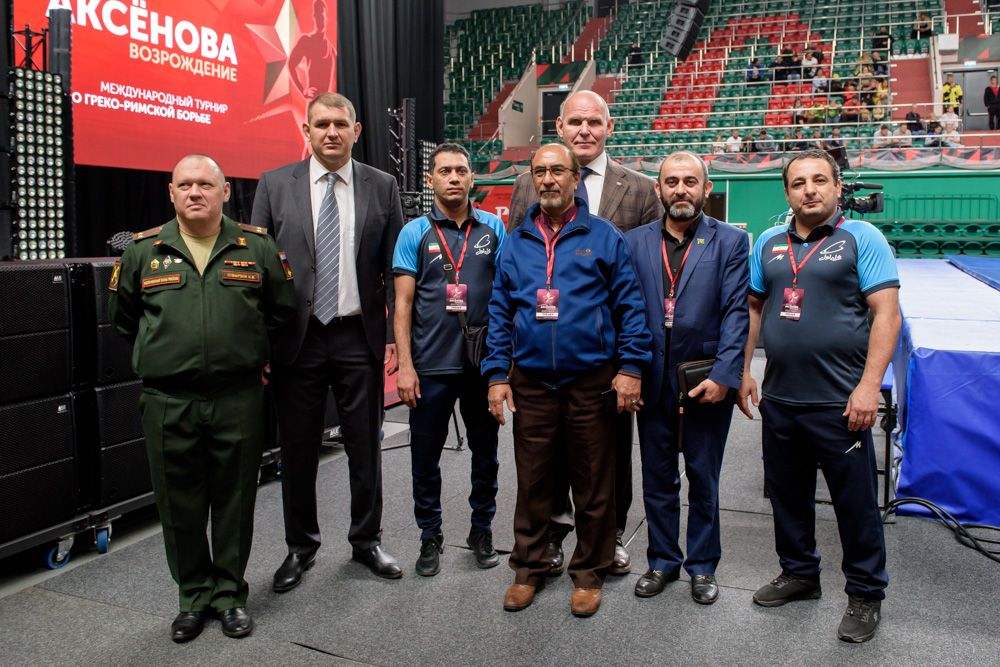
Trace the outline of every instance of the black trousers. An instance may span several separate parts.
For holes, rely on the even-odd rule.
[[[282,490],[286,541],[290,553],[312,554],[320,547],[320,533],[317,515],[316,483],[328,388],[336,401],[349,469],[351,500],[351,524],[347,538],[356,549],[368,549],[381,543],[382,481],[380,431],[383,417],[384,385],[383,359],[374,356],[366,340],[362,317],[355,316],[324,325],[314,318],[310,319],[300,353],[294,364],[272,366],[282,460]]]
[[[615,498],[617,535],[621,536],[624,532],[633,496],[632,452],[633,448],[634,413],[624,412],[614,417],[615,472]],[[574,528],[574,514],[571,500],[569,479],[565,470],[558,467],[555,471],[552,514],[550,534],[552,541],[561,542]]]
[[[988,107],[988,124],[989,130],[995,130],[1000,129],[1000,105],[997,105]]]

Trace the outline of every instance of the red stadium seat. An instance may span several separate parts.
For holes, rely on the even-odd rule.
[[[794,102],[792,98],[787,97],[781,101],[781,108],[784,110],[791,110],[794,106]]]
[[[693,118],[692,129],[705,129],[707,126],[707,120],[705,116],[701,115]]]
[[[828,98],[824,96],[820,96],[813,98],[813,106],[826,106],[828,102]]]
[[[670,130],[678,130],[678,122],[676,118],[671,118],[666,120],[665,125],[665,129]]]
[[[779,125],[791,125],[793,121],[793,115],[789,113],[783,113],[779,115]]]
[[[693,118],[687,117],[680,120],[679,125],[679,129],[684,130],[688,130],[692,129],[693,125]]]
[[[768,102],[768,110],[780,110],[782,107],[782,100],[775,98],[771,98]]]
[[[659,115],[664,116],[670,114],[670,106],[667,102],[660,104],[659,111]]]
[[[655,131],[662,131],[667,129],[667,121],[664,119],[654,119],[652,123],[652,129]]]
[[[772,88],[772,95],[776,96],[786,94],[787,86],[783,84],[775,84]]]
[[[765,126],[777,126],[779,123],[779,116],[776,114],[765,114]]]

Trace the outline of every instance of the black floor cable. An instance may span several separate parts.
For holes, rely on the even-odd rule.
[[[896,508],[902,505],[911,504],[919,505],[929,510],[941,520],[942,524],[952,529],[957,541],[964,546],[976,550],[991,560],[1000,563],[1000,550],[992,551],[983,546],[983,544],[1000,545],[1000,541],[972,535],[969,529],[985,531],[995,531],[1000,532],[1000,527],[982,524],[964,524],[960,522],[947,512],[935,504],[922,498],[910,497],[895,498],[888,504],[883,514],[883,524],[887,520],[890,514],[895,512]]]

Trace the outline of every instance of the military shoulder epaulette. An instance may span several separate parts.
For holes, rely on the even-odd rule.
[[[239,223],[239,227],[245,231],[255,233],[261,235],[267,235],[267,229],[263,227],[255,226],[247,224]]]
[[[159,234],[163,227],[164,226],[159,226],[141,232],[135,233],[132,240],[137,241],[147,238],[153,237]]]

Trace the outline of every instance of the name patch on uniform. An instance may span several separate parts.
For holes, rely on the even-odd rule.
[[[224,279],[237,280],[242,281],[260,283],[260,273],[233,271],[222,270],[222,276]]]
[[[145,289],[151,287],[167,284],[179,284],[181,281],[181,274],[170,274],[168,275],[164,275],[142,279],[142,287]]]
[[[109,285],[109,289],[113,291],[117,291],[120,278],[121,266],[121,261],[116,261],[113,267]]]
[[[293,275],[292,270],[286,256],[285,252],[279,252],[278,255],[280,261],[286,276],[286,280],[293,280]]]

